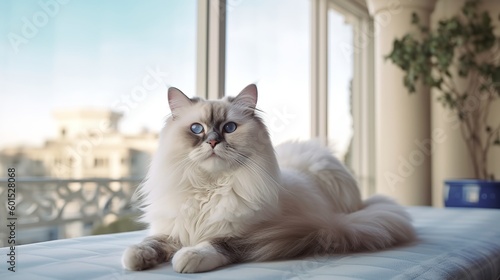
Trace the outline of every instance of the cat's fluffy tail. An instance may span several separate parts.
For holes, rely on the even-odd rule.
[[[415,238],[415,234],[410,217],[404,208],[388,198],[380,196],[374,196],[364,202],[364,206],[361,210],[347,214],[343,213],[334,213],[329,217],[322,215],[311,216],[306,219],[302,218],[284,217],[286,220],[273,224],[264,225],[244,239],[245,247],[250,249],[245,252],[249,260],[256,261],[262,261],[295,257],[336,253],[381,250],[402,243],[409,242]]]

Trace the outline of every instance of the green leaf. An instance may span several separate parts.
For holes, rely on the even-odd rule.
[[[500,97],[500,69],[498,75],[484,74],[490,71],[491,66],[484,66],[483,62],[477,61],[476,50],[485,50],[495,42],[500,42],[493,34],[492,22],[487,12],[479,14],[477,10],[477,5],[475,1],[467,0],[463,7],[462,11],[466,17],[455,16],[450,18],[439,20],[437,29],[430,31],[422,36],[418,36],[408,32],[403,37],[394,40],[391,52],[384,57],[404,71],[403,83],[410,93],[416,92],[416,81],[421,80],[425,85],[442,90],[443,77],[454,79],[450,66],[456,65],[458,76],[467,77],[471,72],[480,71],[487,81],[498,82],[499,95]],[[443,105],[452,109],[467,98],[466,94],[456,100],[447,95],[441,99]],[[413,13],[411,19],[412,23],[418,25],[422,34],[425,28],[420,25],[420,20],[417,14]],[[461,54],[458,59],[454,58],[454,53]],[[484,91],[484,86],[478,89]]]
[[[492,83],[495,84],[500,84],[500,66],[495,67],[497,68],[492,69],[491,74]]]
[[[461,112],[459,112],[458,115],[460,121],[463,121],[465,118],[465,113]]]
[[[413,24],[417,24],[419,23],[419,19],[418,15],[414,12],[412,14],[411,23]]]

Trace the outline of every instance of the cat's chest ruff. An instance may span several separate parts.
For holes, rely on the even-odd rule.
[[[198,220],[198,223],[208,224],[220,222],[238,222],[241,217],[244,216],[253,215],[253,210],[246,206],[244,199],[237,194],[231,186],[231,184],[212,184],[203,188],[194,188],[186,197],[184,203],[182,203],[178,212],[181,219],[194,220]]]
[[[198,188],[191,191],[186,197],[184,203],[181,204],[179,211],[179,215],[188,218],[196,218],[196,216],[206,212],[214,213],[220,205],[221,201],[222,202],[233,199],[231,193],[231,188],[227,186],[216,186],[212,185],[212,186],[204,188]]]
[[[202,241],[217,237],[226,236],[235,236],[243,229],[255,214],[255,210],[248,207],[243,199],[234,190],[229,182],[219,183],[207,184],[202,187],[194,187],[189,191],[180,205],[174,220],[174,224],[171,235],[179,237],[183,244],[196,244]]]

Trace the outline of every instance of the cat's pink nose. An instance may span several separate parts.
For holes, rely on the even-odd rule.
[[[215,147],[219,142],[216,140],[213,139],[206,142],[210,144],[212,148],[216,148]]]

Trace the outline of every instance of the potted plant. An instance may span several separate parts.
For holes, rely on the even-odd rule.
[[[462,138],[465,142],[475,175],[474,180],[445,180],[445,206],[500,208],[500,181],[495,181],[494,175],[488,167],[488,157],[494,146],[500,146],[500,120],[488,121],[492,102],[500,97],[500,38],[495,36],[491,15],[487,12],[478,13],[478,1],[467,1],[462,8],[461,14],[440,21],[435,31],[421,24],[416,13],[412,15],[412,24],[417,26],[421,36],[417,37],[412,34],[407,34],[393,42],[393,50],[385,57],[404,71],[403,83],[410,93],[415,92],[418,81],[439,91],[438,101],[446,108],[452,111],[459,119]],[[464,87],[457,87],[457,79],[466,79],[468,85]]]

